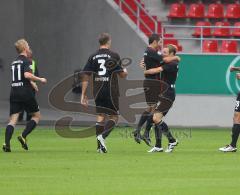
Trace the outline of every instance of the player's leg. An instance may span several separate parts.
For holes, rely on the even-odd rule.
[[[170,130],[169,129],[168,125],[163,121],[162,122],[161,126],[163,134],[167,137],[169,143],[168,144],[168,148],[164,151],[167,152],[172,152],[175,147],[176,146],[178,145],[178,141],[174,138]]]
[[[24,108],[27,113],[31,114],[31,116],[32,116],[30,121],[28,121],[25,127],[25,128],[20,136],[18,136],[18,139],[21,144],[23,149],[28,150],[27,140],[26,139],[29,134],[35,129],[39,122],[41,117],[38,104],[35,98],[36,97],[32,97],[32,98],[25,102],[24,103]]]
[[[135,141],[140,144],[141,142],[141,134],[140,134],[142,127],[144,124],[152,114],[153,106],[149,106],[142,114],[139,120],[138,124],[136,128],[133,132],[134,138]]]
[[[27,139],[26,139],[29,134],[35,129],[40,120],[41,116],[40,111],[36,112],[31,114],[32,116],[30,121],[28,121],[24,130],[20,136],[18,136],[18,139],[21,144],[23,149],[28,150]]]
[[[153,114],[151,114],[147,120],[145,130],[143,135],[142,136],[142,140],[149,146],[151,146],[150,131],[152,127],[154,122],[153,121]]]
[[[232,133],[232,139],[230,144],[225,146],[226,147],[223,147],[219,148],[220,151],[225,152],[236,152],[237,150],[237,146],[236,148],[238,138],[240,133],[240,93],[239,93],[236,100],[235,109],[233,120]]]
[[[161,152],[163,151],[162,144],[162,133],[161,124],[163,116],[163,114],[161,112],[155,111],[153,117],[153,121],[155,124],[155,136],[156,142],[154,147],[150,150],[147,152]]]
[[[99,114],[97,115],[96,130],[96,137],[101,134],[102,134],[104,130],[105,118],[105,114]],[[98,140],[97,141],[97,152],[101,152],[100,144]]]
[[[234,113],[233,122],[231,139],[231,143],[228,145],[227,145],[224,147],[219,148],[220,151],[225,152],[236,152],[237,150],[237,143],[240,132],[240,112],[236,112]]]
[[[9,122],[6,128],[5,135],[5,144],[3,144],[3,151],[6,152],[11,152],[10,142],[13,134],[14,132],[15,125],[17,124],[19,116],[19,113],[14,113],[16,114],[12,114],[10,117]]]

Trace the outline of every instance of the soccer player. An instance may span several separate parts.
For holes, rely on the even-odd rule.
[[[99,37],[99,41],[100,47],[95,53],[90,56],[83,70],[84,74],[83,76],[82,87],[81,103],[84,107],[88,105],[88,99],[86,95],[86,92],[90,75],[92,74],[93,78],[93,92],[95,100],[97,116],[96,119],[96,133],[98,146],[97,150],[101,153],[107,153],[107,148],[105,142],[105,140],[109,135],[115,126],[118,120],[119,101],[119,97],[118,74],[121,78],[125,78],[127,75],[127,70],[121,67],[121,63],[120,56],[116,53],[110,50],[111,46],[111,39],[110,35],[106,33],[102,33]]]
[[[26,125],[24,130],[20,136],[18,136],[18,141],[22,144],[23,149],[28,150],[28,147],[26,138],[33,130],[37,125],[40,119],[40,114],[39,107],[34,95],[32,88],[31,81],[36,82],[40,82],[45,84],[48,81],[44,78],[41,78],[33,75],[31,68],[31,62],[29,61],[30,49],[28,42],[24,39],[20,39],[15,43],[15,47],[19,55],[15,61],[11,64],[12,76],[12,80],[10,96],[10,117],[9,122],[6,128],[5,135],[5,142],[3,145],[3,152],[11,152],[10,141],[12,137],[14,130],[16,124],[18,120],[19,114],[22,110],[26,110],[29,113],[31,113],[32,117],[30,121]]]
[[[153,75],[145,75],[144,85],[144,89],[146,101],[148,105],[148,107],[142,114],[139,121],[136,129],[133,133],[135,141],[140,144],[141,140],[141,139],[149,146],[151,145],[151,141],[150,139],[149,132],[152,126],[153,121],[152,118],[152,112],[154,108],[154,107],[158,100],[158,96],[160,93],[160,86],[158,82],[156,82],[152,85],[150,80],[160,80],[160,75],[161,74],[157,73]],[[152,34],[149,38],[149,45],[146,50],[144,54],[144,58],[142,62],[141,60],[140,67],[141,67],[145,70],[158,67],[165,62],[170,62],[175,60],[180,61],[180,58],[177,56],[168,56],[163,57],[158,51],[162,44],[162,40],[158,34]],[[146,128],[144,133],[142,137],[140,133],[142,127],[147,120]]]
[[[31,62],[31,68],[32,72],[35,76],[39,77],[39,73],[38,68],[36,64],[35,60],[33,60],[32,56],[32,52],[30,49],[29,55],[29,59]],[[36,83],[32,81],[31,82],[31,86],[32,84],[34,95],[37,91],[38,93],[38,87]],[[26,111],[22,111],[19,116],[19,117],[18,121],[22,121],[23,120],[24,112]],[[32,116],[30,116],[32,115],[26,112],[26,121],[30,121]]]
[[[232,135],[232,139],[230,144],[223,147],[219,148],[219,151],[226,152],[236,152],[237,150],[237,143],[240,132],[240,91],[237,96],[235,106],[235,110],[233,118]],[[231,67],[230,70],[231,72],[236,71],[240,71],[240,67]],[[238,72],[237,74],[237,79],[239,79],[240,81],[240,75]]]
[[[165,151],[166,152],[172,152],[174,148],[178,143],[178,141],[174,138],[169,129],[168,126],[162,119],[168,112],[172,105],[175,99],[175,83],[177,78],[178,72],[178,61],[176,60],[174,61],[169,62],[171,63],[165,63],[161,66],[156,68],[149,69],[145,71],[144,72],[145,75],[156,75],[156,74],[161,72],[162,76],[162,81],[166,83],[166,87],[161,91],[161,95],[158,100],[158,102],[155,106],[153,113],[153,121],[155,125],[155,131],[156,143],[154,147],[150,150],[147,152],[161,152],[163,151],[162,144],[162,131],[167,138],[169,142],[168,147]],[[165,56],[175,56],[176,54],[176,47],[172,45],[168,45],[168,46],[163,48],[163,52],[162,55]]]

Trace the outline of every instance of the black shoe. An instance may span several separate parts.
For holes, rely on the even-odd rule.
[[[11,152],[10,146],[6,146],[6,143],[5,145],[4,143],[2,148],[4,152]]]
[[[147,145],[151,147],[151,141],[150,137],[144,134],[142,137],[142,139]]]
[[[18,136],[18,140],[21,144],[23,149],[26,150],[28,150],[28,146],[26,142],[26,138],[25,140],[22,136]]]
[[[134,139],[139,145],[141,142],[141,137],[140,133],[136,130],[132,132],[134,137]]]

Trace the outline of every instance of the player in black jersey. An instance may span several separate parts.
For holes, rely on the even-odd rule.
[[[232,131],[231,138],[231,143],[223,147],[219,148],[219,151],[224,152],[236,152],[237,150],[237,142],[239,137],[240,131],[240,92],[239,92],[236,99],[234,112],[233,121]],[[230,71],[233,72],[238,71],[236,72],[240,72],[240,67],[230,67]],[[236,73],[238,74],[236,76],[239,81],[240,79],[240,73]]]
[[[98,152],[102,152],[106,153],[107,149],[105,144],[105,140],[115,126],[118,120],[119,101],[119,97],[118,74],[121,78],[125,78],[127,75],[127,71],[121,67],[121,63],[120,56],[116,53],[110,50],[111,44],[111,40],[110,35],[106,33],[102,33],[99,38],[99,42],[100,46],[99,50],[97,51],[89,57],[88,61],[83,70],[84,72],[82,87],[81,104],[87,107],[88,103],[88,99],[86,93],[87,88],[90,74],[94,75],[93,76],[93,86],[94,90],[93,92],[95,100],[97,116],[96,128],[96,132],[98,147]]]
[[[150,146],[151,141],[149,136],[149,132],[151,128],[153,122],[152,119],[152,112],[156,103],[158,102],[158,95],[159,97],[161,87],[160,86],[160,82],[156,82],[156,80],[160,80],[160,76],[159,71],[158,73],[151,75],[145,75],[144,85],[144,89],[146,101],[148,105],[148,107],[145,112],[143,112],[141,116],[138,124],[136,129],[133,133],[135,141],[140,144],[142,138],[144,140],[146,144]],[[162,44],[161,40],[158,34],[152,34],[149,38],[149,45],[146,50],[144,54],[144,60],[141,66],[145,70],[158,67],[162,64],[166,62],[170,62],[175,60],[179,61],[180,60],[178,56],[164,56],[164,57],[158,52],[159,48]],[[146,129],[144,133],[142,137],[140,133],[142,127],[147,120]]]
[[[151,152],[162,152],[163,150],[161,142],[162,138],[161,134],[164,133],[168,139],[169,142],[167,150],[164,152],[172,152],[174,148],[178,143],[177,141],[172,135],[167,125],[164,121],[162,121],[163,116],[165,116],[171,107],[175,99],[175,83],[177,78],[178,72],[178,61],[172,61],[169,63],[165,63],[162,66],[144,71],[145,76],[146,75],[154,75],[161,72],[162,81],[164,82],[163,88],[161,90],[161,94],[156,105],[155,104],[153,119],[154,124],[155,122],[156,144],[152,149],[148,151]],[[163,49],[163,51],[162,55],[165,56],[175,56],[176,52],[176,47],[172,45],[169,45]]]
[[[30,121],[26,125],[26,127],[22,133],[18,138],[19,141],[24,149],[28,151],[28,147],[27,143],[26,138],[32,131],[38,123],[40,119],[40,114],[39,107],[34,95],[33,88],[31,81],[36,82],[46,83],[48,81],[44,78],[37,77],[32,74],[31,63],[28,58],[31,52],[30,48],[26,40],[20,39],[15,43],[15,47],[19,55],[15,61],[11,64],[12,76],[12,80],[10,98],[10,117],[9,122],[6,128],[5,135],[5,143],[3,146],[3,152],[11,152],[10,142],[12,135],[14,131],[14,128],[18,120],[19,114],[22,110],[26,110],[29,113],[31,113],[32,117]]]

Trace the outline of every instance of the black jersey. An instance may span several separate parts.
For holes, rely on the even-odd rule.
[[[179,69],[178,65],[178,61],[173,61],[167,64],[165,64],[162,66],[163,70],[161,76],[161,80],[163,80],[165,82],[170,85],[175,85],[176,80],[178,75],[178,69]]]
[[[89,57],[88,61],[83,70],[83,71],[93,73],[93,81],[94,93],[94,97],[103,97],[107,99],[111,98],[113,96],[119,96],[119,90],[117,74],[115,73],[123,71],[123,69],[121,66],[120,60],[120,56],[116,53],[108,49],[103,48],[105,49],[100,49],[92,55]]]
[[[144,53],[144,62],[146,65],[146,70],[159,67],[163,62],[163,58],[162,57],[157,51],[150,47],[147,47],[146,51]],[[160,77],[160,73],[156,73],[158,74],[149,75],[151,74],[145,75],[146,80],[147,79],[158,79],[159,81]]]
[[[24,101],[32,96],[33,94],[32,86],[31,85],[30,80],[26,79],[24,75],[25,72],[29,72],[32,73],[31,65],[31,61],[28,60],[28,58],[22,55],[20,55],[16,60],[12,62],[11,66],[12,78],[11,89],[11,93],[10,97],[11,101]]]

